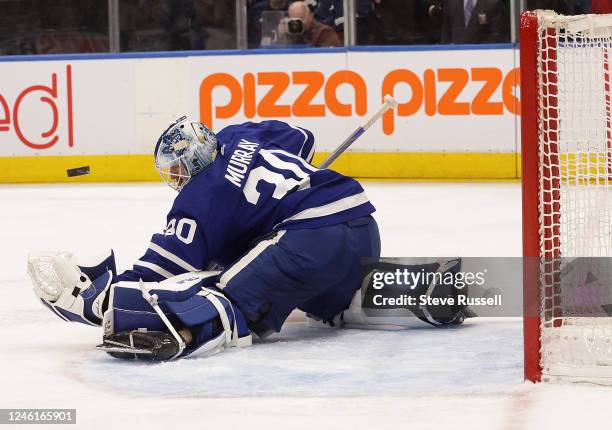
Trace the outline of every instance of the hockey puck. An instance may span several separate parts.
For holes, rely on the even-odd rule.
[[[68,177],[72,177],[89,174],[90,172],[90,167],[88,166],[82,166],[84,167],[79,167],[71,169],[67,169],[67,175]]]

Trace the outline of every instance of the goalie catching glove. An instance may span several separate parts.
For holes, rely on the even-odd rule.
[[[101,326],[105,305],[106,293],[109,289],[112,278],[116,273],[114,254],[112,253],[99,264],[91,267],[77,265],[75,257],[70,253],[66,252],[44,253],[37,253],[28,255],[28,273],[32,281],[35,293],[44,305],[64,321],[78,322],[90,325]]]

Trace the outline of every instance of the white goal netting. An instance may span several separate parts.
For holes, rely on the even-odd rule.
[[[610,76],[612,55],[612,15],[564,17],[548,11],[539,11],[538,19],[538,122],[540,165],[539,185],[541,264],[540,278],[541,298],[541,362],[544,379],[556,378],[599,381],[612,380],[612,248],[612,132]]]

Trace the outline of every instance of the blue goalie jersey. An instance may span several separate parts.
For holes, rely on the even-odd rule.
[[[310,131],[278,121],[265,121],[260,123],[249,122],[224,128],[217,135],[220,151],[212,165],[192,178],[178,194],[167,217],[167,225],[163,233],[154,235],[145,254],[135,263],[133,268],[116,277],[115,281],[158,281],[189,271],[204,270],[212,264],[228,266],[249,250],[258,239],[274,231],[294,229],[311,229],[338,224],[369,215],[375,211],[360,184],[355,180],[328,169],[318,169],[310,164],[314,153],[314,137]]]

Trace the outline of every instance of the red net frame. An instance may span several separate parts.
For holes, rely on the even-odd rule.
[[[555,39],[549,36],[543,40],[549,45],[539,49],[538,19],[535,12],[525,12],[521,17],[521,48],[520,52],[521,70],[521,115],[523,235],[524,277],[523,283],[524,321],[524,378],[536,382],[541,380],[542,372],[540,361],[541,341],[541,322],[542,302],[547,313],[546,318],[556,325],[561,323],[560,307],[554,301],[559,292],[559,231],[560,221],[559,198],[559,166],[557,142],[558,125],[556,48]],[[540,139],[550,142],[548,151],[540,151]],[[539,76],[538,67],[539,63],[544,63],[546,72]],[[555,29],[548,29],[552,36]],[[542,217],[544,227],[539,225]]]
[[[538,123],[538,78],[537,61],[538,37],[537,33],[538,21],[535,12],[525,12],[521,17],[520,49],[521,125],[522,194],[523,242],[524,271],[523,276],[523,294],[524,317],[523,321],[524,341],[524,378],[535,382],[541,380],[540,353],[541,346],[540,335],[540,303],[541,297],[539,285],[540,268],[539,263],[540,250],[539,229],[539,176]]]

